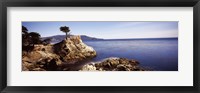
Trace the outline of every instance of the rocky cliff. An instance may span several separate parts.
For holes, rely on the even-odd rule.
[[[63,66],[65,66],[68,64],[75,64],[84,60],[90,59],[96,56],[96,52],[92,47],[88,46],[82,42],[80,36],[72,36],[60,42],[53,45],[49,44],[50,45],[36,45],[34,46],[32,51],[22,51],[22,70],[25,71],[39,71],[54,70],[63,70],[67,68]]]
[[[63,62],[73,62],[71,63],[81,61],[86,59],[95,57],[96,56],[96,52],[92,47],[88,46],[82,42],[81,38],[79,37],[81,36],[72,36],[64,40],[59,43],[55,44],[53,48],[54,52],[61,57]]]

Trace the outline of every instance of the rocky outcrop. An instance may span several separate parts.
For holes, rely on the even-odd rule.
[[[59,56],[49,52],[41,51],[30,51],[32,52],[27,52],[27,54],[26,55],[22,57],[22,70],[25,71],[42,71],[49,70],[51,71],[56,70],[60,69],[58,68],[61,67],[62,61],[61,61]]]
[[[96,56],[96,52],[92,47],[88,46],[82,42],[80,36],[72,36],[56,44],[52,45],[51,44],[47,45],[35,45],[31,51],[22,51],[22,70],[25,71],[42,71],[51,70],[53,71],[58,70],[62,70],[67,68],[62,66],[68,64],[74,64],[78,62],[83,62],[81,61],[86,60],[92,58]]]
[[[139,66],[139,62],[135,60],[131,60],[124,58],[108,58],[104,60],[104,61],[96,63],[91,63],[83,66],[80,71],[145,71],[145,69],[144,69]]]
[[[54,47],[54,52],[62,58],[63,62],[72,62],[72,63],[81,61],[86,59],[95,57],[96,56],[96,52],[92,47],[88,46],[82,42],[81,38],[79,37],[81,36],[71,36],[71,37],[64,40],[59,43],[55,44]]]

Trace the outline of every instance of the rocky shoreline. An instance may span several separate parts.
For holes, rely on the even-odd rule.
[[[124,58],[107,58],[101,62],[94,63],[94,62],[88,64],[83,66],[80,70],[81,71],[145,71],[145,69],[144,69],[139,66],[139,62],[135,60],[131,60]]]
[[[22,51],[22,71],[145,71],[145,69],[144,69],[139,66],[139,62],[135,60],[123,58],[108,58],[100,62],[90,62],[91,59],[97,56],[98,56],[95,50],[91,47],[83,43],[80,36],[71,36],[60,42],[55,44],[41,45],[35,45],[32,51]]]

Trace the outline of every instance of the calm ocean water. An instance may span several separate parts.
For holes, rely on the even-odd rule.
[[[115,40],[95,41],[85,41],[83,42],[92,47],[96,50],[98,56],[91,61],[99,61],[109,57],[121,57],[130,59],[134,59],[139,61],[141,66],[155,70],[162,71],[178,71],[178,39],[143,39],[137,40],[131,39],[133,40]]]

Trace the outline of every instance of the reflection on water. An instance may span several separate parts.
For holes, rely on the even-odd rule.
[[[83,42],[90,46],[91,46],[95,49],[97,53],[97,57],[92,60],[93,61],[99,61],[109,57],[122,57],[130,59],[135,59],[139,61],[141,66],[146,67],[148,67],[155,70],[164,71],[177,71],[178,69],[178,39],[153,39],[151,40],[117,40],[97,41],[85,41]]]

